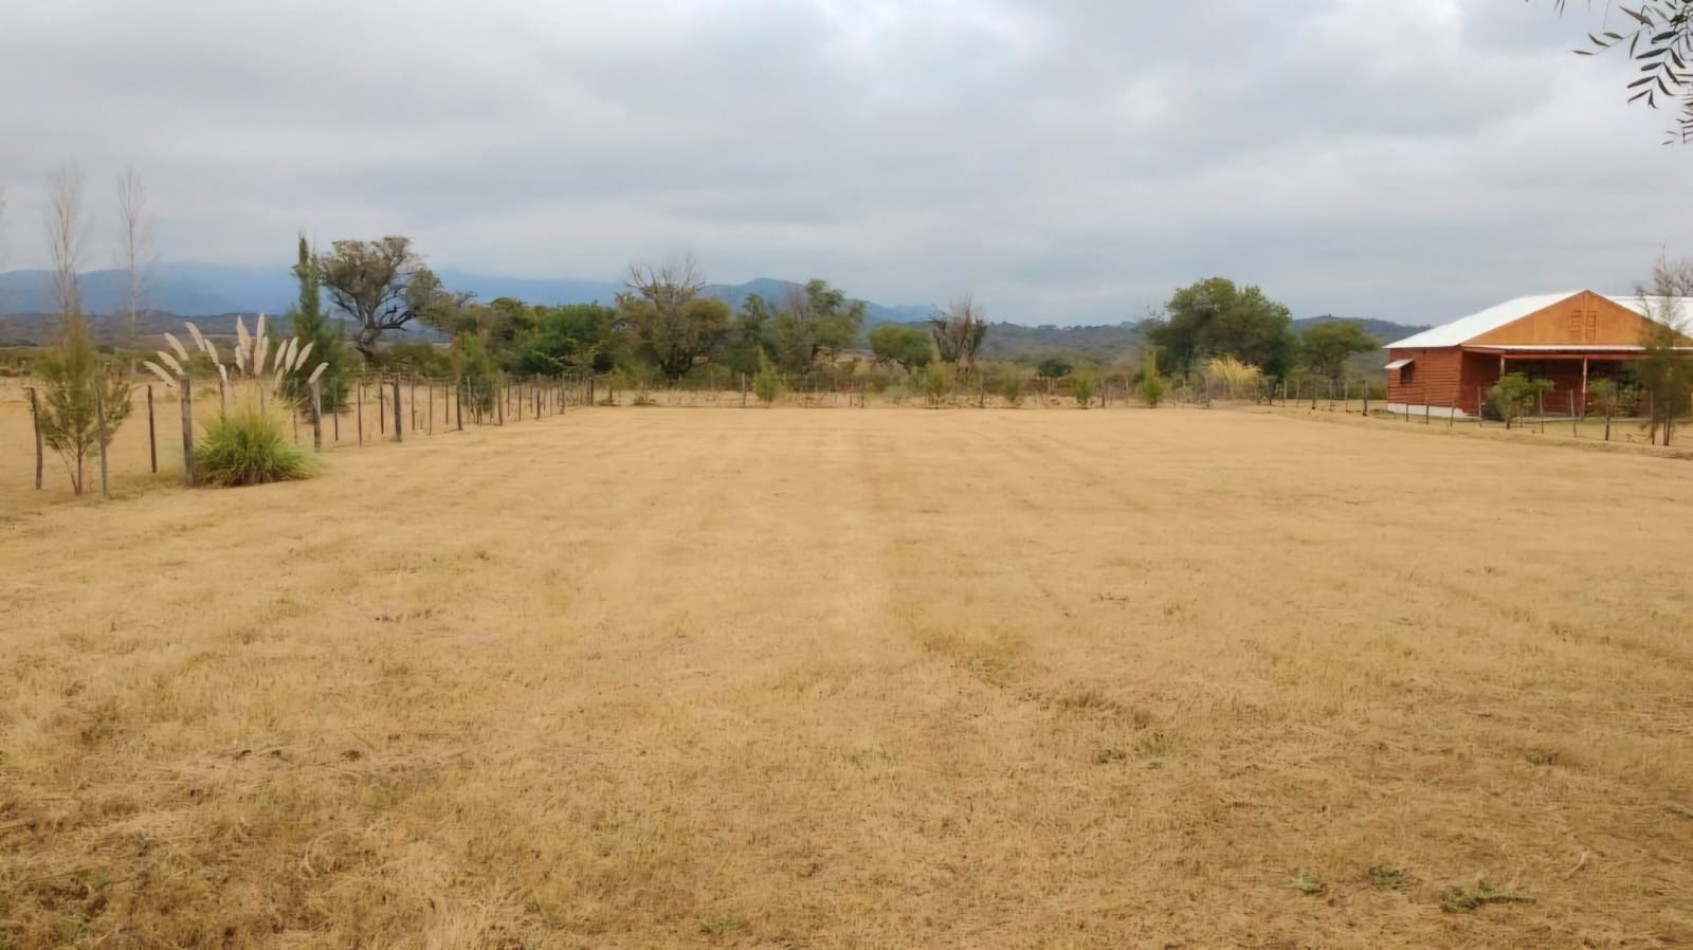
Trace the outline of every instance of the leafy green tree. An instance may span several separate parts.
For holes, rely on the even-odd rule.
[[[621,320],[631,328],[641,351],[668,379],[675,380],[686,374],[699,360],[712,352],[728,332],[730,313],[728,305],[722,301],[700,295],[705,283],[692,260],[683,259],[658,265],[632,265],[628,281],[629,291],[618,296],[618,308]]]
[[[421,316],[444,322],[444,314],[454,304],[462,304],[467,297],[447,293],[405,236],[388,236],[375,241],[341,240],[333,242],[331,252],[317,260],[320,280],[335,307],[352,319],[354,326],[353,347],[369,362],[374,361],[381,336],[388,331],[401,330]]]
[[[510,367],[521,375],[557,376],[567,371],[591,370],[596,373],[606,373],[614,369],[624,349],[624,342],[616,327],[618,311],[592,302],[585,304],[533,308],[532,325],[513,343]]]
[[[316,259],[303,233],[298,240],[297,262],[292,271],[299,285],[299,298],[286,315],[290,318],[293,335],[311,348],[311,359],[288,374],[284,381],[283,392],[302,412],[309,412],[312,406],[312,396],[308,378],[319,363],[328,364],[318,380],[323,412],[338,412],[346,405],[349,381],[356,372],[353,355],[348,349],[341,323],[330,319],[322,307],[320,274]]]
[[[1540,396],[1553,389],[1552,381],[1545,379],[1531,379],[1520,373],[1511,373],[1502,377],[1488,392],[1488,398],[1499,417],[1506,422],[1506,428],[1511,428],[1517,418],[1529,411],[1534,409]]]
[[[73,309],[62,316],[60,336],[55,347],[36,362],[36,370],[43,384],[44,395],[37,411],[43,442],[64,459],[75,495],[81,496],[86,486],[85,467],[87,460],[105,452],[131,407],[129,386],[114,366],[110,366],[96,351],[84,317]],[[98,417],[104,412],[104,438]]]
[[[865,304],[861,301],[849,301],[843,291],[831,287],[825,280],[813,279],[801,290],[790,295],[776,315],[772,336],[776,353],[783,369],[798,373],[809,372],[819,361],[852,346],[865,317]]]
[[[910,373],[916,372],[928,365],[934,356],[934,350],[929,333],[915,326],[887,323],[876,327],[869,333],[869,340],[873,353],[879,361],[890,364],[897,364]]]
[[[1052,380],[1060,379],[1070,374],[1074,370],[1071,362],[1061,357],[1051,357],[1042,361],[1037,368],[1037,375],[1042,378]]]
[[[724,346],[724,361],[731,371],[738,375],[753,375],[761,371],[765,359],[774,356],[773,336],[776,315],[764,298],[757,294],[750,294],[732,321]]]
[[[1177,290],[1166,306],[1167,318],[1147,322],[1147,338],[1161,348],[1184,379],[1213,356],[1229,356],[1258,367],[1268,376],[1282,379],[1293,367],[1298,342],[1291,329],[1291,315],[1287,307],[1266,297],[1258,287],[1238,288],[1231,279],[1211,278]]]
[[[1355,354],[1371,351],[1379,347],[1381,343],[1366,332],[1359,321],[1334,321],[1309,326],[1302,335],[1300,349],[1306,363],[1317,376],[1331,381],[1343,377],[1346,361]]]

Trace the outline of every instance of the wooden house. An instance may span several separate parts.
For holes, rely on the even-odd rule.
[[[1693,318],[1693,298],[1611,297],[1588,290],[1518,298],[1388,345],[1388,394],[1391,411],[1465,416],[1480,412],[1488,390],[1507,372],[1551,380],[1554,388],[1545,398],[1546,412],[1585,414],[1590,380],[1621,377],[1628,362],[1644,357],[1643,341],[1652,319],[1665,320],[1673,314]]]

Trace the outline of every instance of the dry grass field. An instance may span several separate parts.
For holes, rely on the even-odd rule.
[[[10,486],[0,498],[0,947],[761,948],[1050,947],[1669,947],[1693,944],[1693,468],[1683,461],[1227,412],[621,409],[333,455],[331,472],[314,482],[216,493],[142,484],[115,502],[32,505]],[[9,437],[0,446],[8,482],[24,478],[26,443]]]

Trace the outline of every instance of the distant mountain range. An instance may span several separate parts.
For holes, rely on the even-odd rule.
[[[295,298],[296,284],[286,270],[191,264],[161,264],[151,270],[139,330],[144,336],[179,329],[182,318],[192,318],[202,331],[216,335],[233,335],[235,313],[281,315]],[[1008,323],[993,323],[984,345],[984,358],[1035,360],[1062,353],[1108,363],[1143,346],[1142,329],[1136,322],[1100,326],[1034,327]],[[18,270],[0,273],[0,345],[38,344],[48,342],[54,333],[56,301],[52,272],[42,270]],[[483,301],[510,296],[533,304],[611,303],[625,285],[614,281],[498,277],[448,269],[437,272],[447,287],[474,292]],[[99,315],[121,312],[127,307],[127,277],[121,270],[102,270],[83,274],[84,309],[92,315],[97,337],[106,343],[117,339],[118,324]],[[743,284],[706,286],[705,292],[739,309],[753,293],[778,306],[791,294],[804,291],[800,283],[763,278]],[[928,305],[888,305],[866,302],[866,329],[882,323],[921,323],[938,309]],[[1364,318],[1365,329],[1385,344],[1424,329]],[[1327,315],[1295,321],[1295,329],[1340,319]],[[435,335],[424,330],[412,339],[432,339]]]
[[[239,313],[280,315],[295,298],[298,286],[286,270],[191,264],[159,264],[150,270],[142,302],[146,309],[190,318]],[[482,301],[508,296],[538,305],[611,303],[625,285],[608,280],[512,278],[445,269],[436,272],[447,288],[473,292]],[[54,275],[47,270],[16,270],[0,273],[0,316],[51,313],[57,308]],[[126,273],[118,269],[86,272],[82,278],[83,308],[92,315],[120,312],[128,307],[128,282]],[[749,295],[756,293],[777,305],[790,293],[803,290],[802,284],[764,278],[737,285],[708,285],[704,291],[738,309]],[[867,323],[914,321],[927,318],[936,308],[925,305],[890,306],[867,302]]]

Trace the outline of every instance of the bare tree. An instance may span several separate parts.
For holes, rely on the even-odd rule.
[[[48,204],[46,223],[60,316],[63,321],[81,317],[80,274],[82,247],[88,223],[84,216],[82,204],[83,176],[80,167],[73,163],[66,163],[50,175],[46,188]]]
[[[151,222],[147,214],[147,194],[145,182],[133,166],[127,166],[117,181],[117,193],[121,263],[127,275],[127,307],[126,344],[133,345],[138,335],[139,316],[146,285],[146,270],[151,261]]]
[[[969,293],[953,300],[946,311],[930,318],[931,330],[941,360],[967,372],[975,367],[977,355],[987,333],[986,308]]]
[[[659,263],[631,263],[626,281],[629,292],[653,303],[656,308],[674,310],[679,309],[695,298],[707,284],[695,258],[690,253]]]

